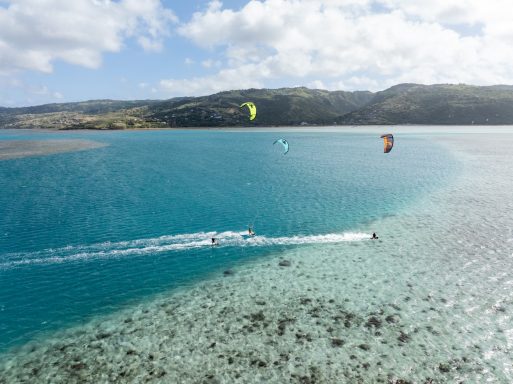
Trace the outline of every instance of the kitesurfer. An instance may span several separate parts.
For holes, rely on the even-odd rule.
[[[378,239],[379,237],[375,234],[377,233],[373,233],[371,239],[374,240]]]
[[[217,238],[211,238],[211,243],[212,241],[211,245],[214,246],[219,245],[219,244],[216,239]]]
[[[252,226],[248,227],[248,232],[249,236],[255,236],[255,232],[254,232],[251,227]]]

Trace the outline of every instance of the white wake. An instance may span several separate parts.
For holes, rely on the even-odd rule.
[[[248,236],[246,231],[227,231],[225,232],[201,232],[189,234],[169,235],[154,238],[115,242],[106,242],[89,245],[77,246],[72,246],[27,253],[13,253],[0,256],[0,268],[9,268],[35,264],[52,264],[76,261],[84,261],[102,258],[112,258],[136,255],[150,255],[163,252],[180,251],[200,248],[246,247],[262,247],[284,245],[320,244],[362,241],[370,238],[369,234],[352,232],[317,235],[303,235],[284,237]],[[212,247],[211,238],[217,239],[218,246]]]

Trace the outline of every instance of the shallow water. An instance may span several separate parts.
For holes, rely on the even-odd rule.
[[[372,383],[509,383],[513,381],[512,362],[513,329],[512,325],[513,215],[511,156],[513,133],[426,135],[430,141],[453,154],[456,163],[451,181],[417,198],[414,203],[371,223],[358,226],[363,232],[375,228],[381,239],[377,241],[345,241],[334,243],[308,243],[263,255],[237,265],[225,277],[221,272],[174,294],[165,293],[108,316],[100,316],[85,325],[56,334],[48,340],[30,344],[18,350],[0,368],[6,382],[174,382],[245,383],[249,382]]]
[[[80,152],[9,160],[0,163],[0,208],[0,349],[26,342],[42,332],[84,322],[96,314],[109,313],[169,289],[190,286],[216,272],[244,262],[309,244],[320,244],[359,241],[368,236],[367,224],[405,208],[421,196],[447,182],[458,166],[451,154],[439,145],[414,134],[400,135],[393,153],[384,156],[380,136],[374,133],[272,131],[266,132],[177,131],[76,133],[42,133],[3,131],[1,138],[19,140],[69,138],[86,139],[106,143],[106,147]],[[292,148],[285,157],[272,142],[282,136],[288,139]],[[249,239],[243,235],[248,225],[253,225],[258,236]],[[221,246],[211,249],[210,237],[217,237]]]

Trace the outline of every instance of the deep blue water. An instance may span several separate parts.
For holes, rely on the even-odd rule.
[[[455,161],[444,149],[431,143],[426,137],[405,134],[396,136],[396,146],[390,154],[383,154],[382,143],[377,134],[330,132],[232,132],[210,131],[95,132],[65,134],[12,132],[0,132],[0,139],[35,139],[82,138],[108,143],[106,147],[87,151],[0,161],[0,349],[24,342],[41,332],[84,321],[96,314],[115,310],[126,304],[169,289],[191,284],[209,274],[284,248],[299,245],[286,241],[292,237],[368,230],[380,230],[368,226],[375,220],[408,206],[417,198],[449,179],[455,168]],[[249,223],[263,240],[260,246],[247,246],[238,233],[247,229]],[[285,157],[272,142],[283,136],[290,142],[290,151]],[[220,237],[221,246],[214,248],[207,245],[211,236]]]

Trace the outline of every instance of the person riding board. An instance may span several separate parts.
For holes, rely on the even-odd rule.
[[[249,236],[255,236],[255,232],[253,231],[251,226],[248,227],[248,232]]]
[[[214,246],[219,245],[218,240],[217,242],[216,238],[211,238],[211,245]]]
[[[371,238],[372,240],[379,239],[379,237],[375,234],[377,233],[373,233]]]

